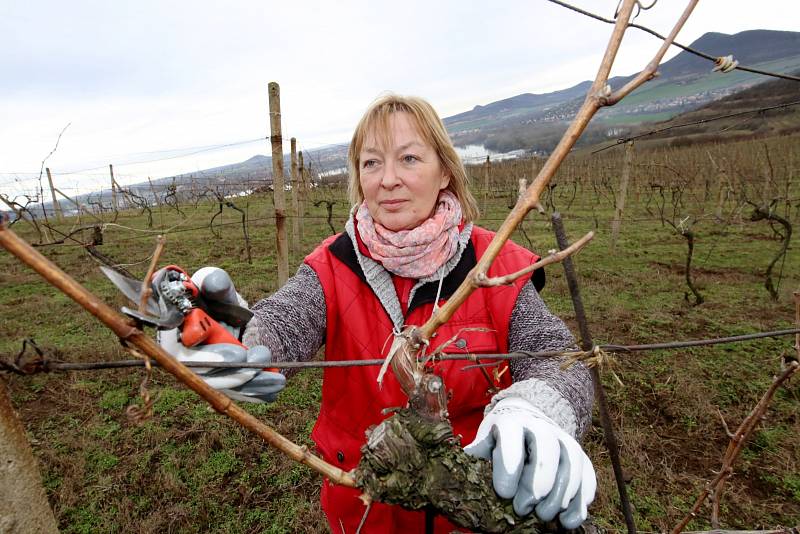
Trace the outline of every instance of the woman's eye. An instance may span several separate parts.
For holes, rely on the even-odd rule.
[[[377,164],[377,160],[371,159],[369,160],[365,160],[362,164],[362,168],[371,168],[376,166]]]
[[[404,163],[413,163],[419,160],[415,155],[409,155],[404,155],[402,159]]]

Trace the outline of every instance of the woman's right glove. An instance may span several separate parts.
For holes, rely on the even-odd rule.
[[[589,459],[577,441],[527,400],[517,397],[509,397],[499,401],[484,418],[479,427],[475,440],[463,448],[467,454],[492,460],[494,489],[501,498],[513,499],[513,508],[518,515],[525,516],[534,511],[542,521],[552,521],[559,513],[559,521],[566,529],[578,528],[586,519],[588,506],[594,498],[596,487],[595,471]]]
[[[180,341],[180,328],[157,331],[157,342],[169,353],[181,362],[201,362],[252,363],[263,364],[263,368],[190,368],[213,388],[220,390],[236,400],[259,403],[274,401],[278,393],[285,387],[286,377],[280,373],[261,370],[268,367],[272,357],[270,349],[265,346],[256,346],[248,348],[232,343],[203,344],[188,348]],[[193,274],[191,279],[200,290],[200,294],[205,301],[214,301],[247,307],[247,303],[236,292],[232,281],[225,270],[213,267],[204,267]],[[238,340],[240,329],[217,321]],[[158,281],[158,272],[153,278]]]

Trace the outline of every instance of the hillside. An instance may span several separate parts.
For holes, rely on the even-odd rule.
[[[767,108],[791,103],[800,102],[800,83],[787,80],[772,80],[755,86],[713,102],[694,110],[678,115],[667,121],[641,124],[631,132],[634,136],[658,130],[665,130],[649,136],[641,141],[662,144],[666,140],[672,145],[726,140],[791,134],[800,131],[800,104],[754,113],[740,114],[746,111]],[[800,70],[793,74],[800,77]]]
[[[488,122],[506,117],[523,116],[539,112],[544,113],[565,102],[584,96],[592,82],[586,81],[566,89],[544,94],[536,94],[526,93],[484,105],[476,105],[473,110],[445,118],[444,122],[452,136],[471,127],[478,127],[481,121]]]
[[[595,119],[593,128],[587,134],[584,144],[602,141],[603,137],[614,138],[624,134],[635,124],[669,119],[676,115],[725,97],[763,82],[765,77],[740,71],[724,74],[712,72],[708,61],[684,51],[660,66],[659,77],[636,90],[618,105],[601,111]],[[567,89],[541,95],[525,94],[491,103],[444,119],[456,145],[483,144],[488,148],[499,151],[507,151],[519,148],[547,152],[576,112],[591,82],[586,81]],[[800,32],[787,32],[767,30],[751,30],[735,34],[707,33],[692,43],[691,47],[715,56],[732,54],[743,64],[769,71],[788,72],[800,69]],[[621,87],[631,76],[610,79],[611,88]]]

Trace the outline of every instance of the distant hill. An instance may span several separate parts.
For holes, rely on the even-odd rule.
[[[693,43],[690,47],[712,56],[722,56],[733,55],[741,64],[752,65],[786,57],[792,57],[800,54],[800,32],[761,30],[750,30],[731,35],[714,32],[706,33]],[[670,77],[689,76],[709,70],[709,61],[687,52],[683,52],[661,66],[660,70],[664,76]]]
[[[567,101],[584,96],[591,85],[590,80],[566,89],[544,94],[538,94],[526,93],[484,105],[476,105],[472,110],[443,119],[451,134],[457,132],[475,121],[484,120],[491,120],[507,116],[522,115],[537,112],[544,112]]]
[[[242,184],[248,182],[263,181],[267,184],[272,184],[272,156],[256,155],[245,161],[159,179],[155,183],[163,186],[173,183],[193,183],[197,186],[235,184]],[[289,157],[287,154],[284,158],[284,170],[287,175],[290,167]]]
[[[271,174],[272,166],[271,157],[256,155],[242,162],[222,166],[160,179],[152,181],[157,185],[165,185],[174,181],[179,183],[187,181],[194,181],[198,184],[212,183],[223,184],[227,181],[232,183],[259,179],[263,179],[267,173]]]
[[[217,184],[250,182],[255,180],[262,181],[268,184],[272,184],[272,156],[256,155],[245,161],[204,170],[159,179],[153,183],[165,185],[173,181],[180,182],[193,181],[197,184],[204,184],[208,183]],[[341,145],[337,144],[319,148],[304,152],[304,163],[306,168],[316,173],[321,173],[346,166],[346,160],[347,144]],[[285,176],[289,176],[291,163],[289,154],[284,154],[284,170]],[[284,144],[284,151],[288,148]]]
[[[765,81],[765,77],[740,71],[723,74],[711,71],[711,62],[683,51],[659,67],[659,77],[645,84],[617,105],[600,111],[580,143],[589,144],[624,135],[639,123],[666,120]],[[585,81],[570,88],[545,94],[524,94],[476,107],[469,111],[443,119],[457,145],[480,144],[500,152],[523,148],[531,151],[544,152],[551,150],[582,102],[591,82]],[[709,32],[692,43],[690,47],[714,56],[731,54],[743,64],[769,71],[788,72],[800,69],[800,32],[750,30],[731,35]],[[613,77],[608,83],[616,89],[634,77]]]

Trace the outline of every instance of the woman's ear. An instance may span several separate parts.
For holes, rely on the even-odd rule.
[[[450,180],[450,175],[446,172],[448,171],[443,171],[442,178],[441,176],[440,183],[440,188],[439,186],[440,191],[445,189],[448,187]]]

